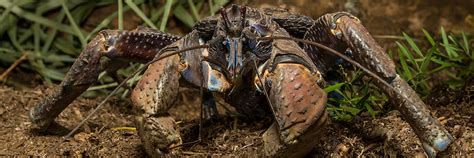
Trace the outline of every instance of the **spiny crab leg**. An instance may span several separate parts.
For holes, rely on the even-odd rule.
[[[147,29],[144,30],[139,28],[138,30],[130,31],[105,30],[100,32],[87,46],[76,60],[59,86],[55,88],[51,96],[47,96],[37,105],[30,110],[30,120],[36,124],[43,130],[50,132],[54,132],[54,130],[48,130],[51,125],[55,125],[54,120],[72,101],[86,90],[91,85],[96,82],[102,67],[108,67],[108,65],[102,65],[100,58],[105,55],[113,60],[138,61],[143,63],[152,60],[161,48],[177,40],[179,37]]]

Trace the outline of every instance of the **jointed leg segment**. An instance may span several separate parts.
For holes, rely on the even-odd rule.
[[[179,65],[180,63],[178,54],[156,62],[150,65],[137,85],[132,93],[132,102],[140,111],[135,120],[137,129],[141,139],[148,154],[158,156],[169,152],[168,148],[182,143],[178,128],[172,116],[168,114],[168,110],[174,103],[179,90],[179,80],[180,76],[179,71]]]
[[[331,34],[326,35],[336,39],[348,46],[353,52],[354,59],[365,67],[370,69],[387,82],[396,90],[386,86],[379,81],[375,82],[378,86],[382,90],[390,97],[393,104],[402,114],[404,118],[411,126],[420,139],[426,152],[430,156],[434,156],[439,152],[444,151],[453,140],[453,138],[445,128],[435,119],[431,115],[427,107],[410,86],[402,79],[397,75],[394,63],[370,35],[366,29],[361,25],[359,20],[348,13],[340,12],[339,13],[327,14],[316,21],[320,22],[314,26],[320,27],[316,30],[324,29]]]
[[[30,120],[35,123],[45,131],[54,121],[54,120],[73,100],[84,92],[91,85],[96,82],[101,69],[101,62],[100,57],[105,56],[109,57],[113,61],[123,60],[124,61],[130,61],[129,59],[140,62],[146,62],[152,60],[154,56],[158,53],[161,48],[177,40],[177,37],[159,32],[155,31],[151,32],[148,30],[124,31],[110,30],[106,30],[100,32],[86,47],[69,70],[61,84],[56,88],[50,96],[46,96],[41,102],[30,110]],[[107,67],[111,63],[118,63],[116,62],[111,62],[108,64],[102,63],[102,67]],[[155,42],[155,45],[150,44]]]

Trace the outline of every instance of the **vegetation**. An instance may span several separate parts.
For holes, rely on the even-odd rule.
[[[463,87],[474,75],[474,63],[473,38],[463,33],[459,35],[448,34],[442,27],[439,33],[441,37],[439,39],[435,38],[425,30],[422,30],[424,35],[425,40],[415,40],[407,34],[403,33],[403,41],[396,42],[397,48],[395,53],[389,52],[393,58],[399,58],[396,60],[398,74],[409,83],[422,99],[427,97],[431,93],[434,86],[441,84],[447,84],[450,88],[455,89]],[[340,70],[347,82],[337,83],[326,88],[327,93],[333,91],[342,96],[342,99],[330,99],[330,104],[329,108],[333,117],[338,120],[348,120],[366,110],[370,115],[374,116],[382,111],[384,103],[389,99],[372,84],[365,84],[364,75],[363,71],[357,70],[348,74],[344,69]]]

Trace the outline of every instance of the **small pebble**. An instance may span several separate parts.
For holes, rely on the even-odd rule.
[[[337,145],[335,150],[336,150],[335,152],[340,156],[346,156],[348,154],[349,148],[348,146],[343,143],[342,143],[338,145]]]
[[[453,128],[453,135],[458,138],[462,136],[464,131],[464,128],[460,125],[455,125]]]
[[[425,158],[428,156],[424,153],[420,152],[416,153],[414,155],[415,158]]]

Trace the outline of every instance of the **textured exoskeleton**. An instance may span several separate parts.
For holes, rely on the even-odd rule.
[[[419,137],[427,154],[433,156],[446,149],[453,139],[440,123],[431,116],[426,106],[404,80],[396,74],[394,63],[363,27],[358,19],[348,13],[342,12],[327,14],[315,20],[305,16],[278,9],[257,9],[244,6],[233,5],[229,8],[222,9],[220,15],[207,18],[196,24],[192,32],[182,37],[172,35],[150,29],[142,28],[131,31],[106,30],[100,32],[88,45],[81,54],[56,90],[30,111],[30,119],[41,128],[50,131],[58,125],[53,121],[63,109],[92,84],[97,81],[98,73],[104,69],[112,73],[123,66],[128,60],[144,63],[158,58],[162,55],[186,48],[206,44],[210,47],[188,51],[165,58],[150,65],[137,85],[131,95],[133,104],[140,112],[136,117],[136,126],[147,153],[154,156],[178,152],[177,146],[183,143],[177,126],[172,116],[167,112],[174,104],[179,87],[186,86],[205,89],[207,98],[222,97],[245,116],[274,116],[274,122],[263,135],[264,151],[267,156],[300,157],[309,152],[318,140],[328,119],[326,109],[327,94],[322,90],[328,73],[336,66],[337,57],[313,45],[282,39],[258,40],[262,37],[281,36],[290,36],[320,43],[340,52],[351,51],[353,59],[379,76],[386,81],[376,81],[377,85],[388,95],[390,99]],[[100,63],[102,55],[111,58],[108,62]],[[382,82],[388,82],[393,88],[388,87]]]

